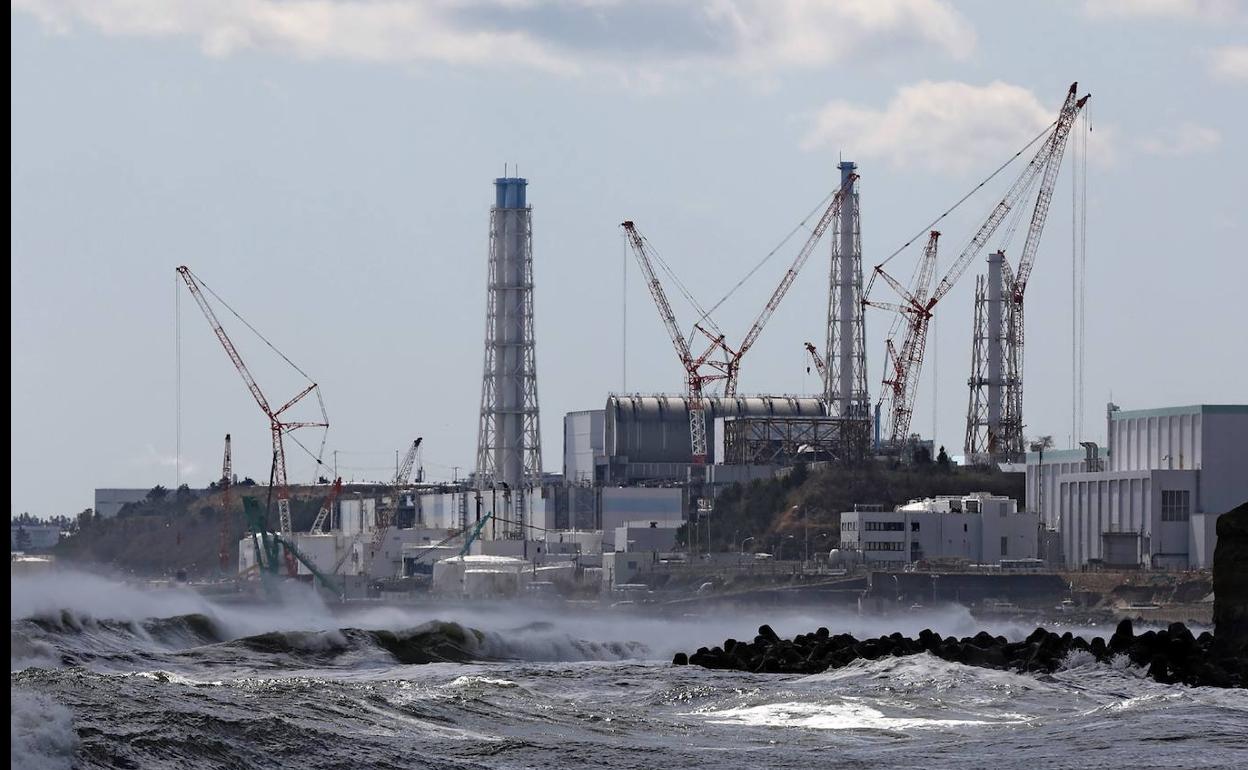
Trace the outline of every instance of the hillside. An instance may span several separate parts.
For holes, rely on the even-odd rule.
[[[52,553],[66,561],[90,562],[110,566],[125,572],[149,576],[171,575],[183,568],[191,578],[220,575],[218,552],[223,496],[221,492],[185,490],[182,494],[170,492],[163,497],[125,506],[116,518],[92,519],[81,525],[77,533],[58,544]],[[305,531],[311,526],[327,491],[327,487],[294,487],[291,491],[292,524],[296,531]],[[261,486],[240,486],[231,491],[231,540],[236,544],[244,532],[241,497],[255,497],[263,504],[268,498],[268,488]],[[237,548],[235,544],[230,550],[226,573],[237,572]],[[269,517],[269,527],[277,528],[275,506]]]
[[[930,464],[907,469],[888,469],[875,466],[860,468],[824,468],[809,472],[800,466],[787,476],[779,479],[757,480],[746,485],[732,485],[717,498],[709,522],[704,522],[696,536],[699,548],[704,548],[709,524],[709,540],[714,550],[738,550],[745,539],[755,538],[750,548],[757,551],[772,551],[778,547],[786,548],[782,556],[789,556],[794,543],[785,544],[791,534],[799,549],[808,536],[811,551],[831,549],[839,543],[840,512],[853,510],[855,504],[880,505],[886,510],[916,498],[984,491],[1013,498],[1023,505],[1025,482],[1022,474]]]

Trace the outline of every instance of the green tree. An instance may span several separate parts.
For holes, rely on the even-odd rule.
[[[946,451],[945,447],[943,445],[939,448],[939,452],[937,458],[937,463],[941,470],[948,473],[951,469],[951,460]]]
[[[164,487],[160,485],[156,485],[146,494],[146,499],[151,502],[158,502],[164,499],[168,495],[168,490]]]

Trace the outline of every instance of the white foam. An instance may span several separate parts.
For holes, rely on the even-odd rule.
[[[868,705],[848,699],[839,703],[827,704],[803,702],[775,703],[705,712],[701,715],[710,723],[773,727],[790,727],[827,730],[919,730],[974,725],[1003,724],[1017,723],[1017,720],[951,719],[931,719],[916,717],[891,717]]]
[[[47,696],[29,691],[11,689],[11,767],[27,770],[59,770],[73,767],[73,755],[78,745],[78,737],[73,727],[73,716],[69,709]]]

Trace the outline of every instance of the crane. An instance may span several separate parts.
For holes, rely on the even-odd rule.
[[[704,352],[697,356],[692,353],[689,340],[681,332],[665,292],[653,268],[653,250],[649,243],[637,230],[634,221],[624,221],[622,225],[661,318],[685,371],[693,465],[704,465],[707,457],[707,446],[704,413],[703,394],[706,384],[729,377],[728,364],[711,358],[718,350],[732,355],[725,345],[723,335],[707,330],[700,324],[695,324],[694,329],[708,338],[709,343]]]
[[[254,399],[269,421],[274,460],[274,482],[277,488],[277,496],[279,520],[279,533],[288,541],[292,534],[289,491],[287,482],[286,459],[284,436],[300,428],[316,427],[328,429],[328,421],[320,395],[319,386],[309,378],[309,384],[278,408],[273,410],[259,385],[245,364],[234,344],[220,323],[200,288],[202,283],[186,265],[177,267],[177,271],[185,283],[247,387]],[[284,422],[282,415],[310,394],[315,394],[320,405],[322,421]],[[289,573],[294,574],[294,558],[287,558],[287,564]],[[321,458],[315,457],[319,467]],[[283,359],[295,366],[283,355]]]
[[[230,542],[232,535],[230,504],[230,498],[232,475],[231,439],[230,434],[226,434],[225,438],[221,481],[222,495],[222,515],[219,542],[219,564],[223,573],[227,571],[230,558]]]
[[[1089,97],[1076,98],[1077,83],[1072,83],[1055,122],[1047,138],[995,206],[930,294],[919,306],[906,301],[917,296],[918,284],[915,292],[907,291],[903,284],[885,271],[883,263],[875,266],[864,296],[869,298],[876,279],[881,278],[900,296],[905,304],[888,303],[867,299],[865,303],[878,308],[889,309],[912,316],[926,314],[929,318],[935,307],[949,292],[1016,206],[1025,200],[1042,174],[1047,181],[1056,173],[1053,167],[1055,159],[1060,166],[1060,156],[1073,121]],[[896,362],[901,355],[908,355],[911,360],[921,362],[926,336],[914,338],[915,349],[907,354],[904,349],[899,353],[894,349],[889,356]],[[906,387],[917,387],[918,372],[911,363],[906,379]],[[1042,190],[1038,203],[1047,213],[1047,202],[1052,193],[1051,184],[1047,196]],[[1033,215],[1032,225],[1043,227],[1043,217]],[[913,409],[912,395],[909,402],[903,401],[903,408]],[[1030,262],[1020,264],[1020,269],[1030,272]],[[905,413],[904,418],[908,430],[909,415]],[[899,427],[894,419],[892,429]],[[922,269],[915,273],[922,278]],[[934,241],[928,243],[934,250]],[[1029,239],[1034,238],[1029,230]]]
[[[815,345],[809,341],[804,343],[805,348],[811,357],[817,372],[826,391],[827,375],[827,364],[824,358],[820,356]]]
[[[323,526],[331,514],[334,503],[341,493],[342,487],[342,479],[338,476],[332,485],[330,490],[322,504],[314,521],[309,530],[309,534],[316,534],[322,531]]]
[[[904,319],[908,329],[899,349],[895,346],[892,333],[886,343],[888,362],[882,384],[881,401],[887,399],[889,403],[890,442],[895,447],[900,447],[908,437],[925,347],[927,330],[933,314],[927,301],[935,269],[939,231],[932,230],[916,270],[913,292],[907,290],[886,273],[881,275],[903,299],[903,305],[867,301],[863,304],[896,311],[899,322]]]
[[[1003,275],[1008,303],[1006,311],[1006,344],[1005,451],[1016,458],[1025,451],[1023,435],[1022,408],[1024,331],[1024,301],[1027,282],[1033,269],[1040,239],[1046,220],[1069,134],[1079,111],[1090,97],[1089,93],[1077,101],[1072,109],[1063,112],[1048,143],[1050,150],[1026,237],[1016,268],[1011,269],[1007,259],[1003,261]],[[1069,92],[1073,97],[1075,83]]]
[[[402,486],[408,483],[423,437],[418,437],[411,445],[397,470],[392,484],[393,494],[396,499],[392,504],[379,506],[377,510],[377,520],[373,535],[372,546],[374,551],[380,548],[389,529],[392,525],[394,511],[397,506],[397,497]]]
[[[795,281],[798,274],[831,224],[840,214],[843,203],[852,192],[853,186],[860,176],[856,174],[849,174],[832,198],[800,251],[735,351],[731,351],[727,363],[727,375],[724,390],[725,397],[735,397],[741,358],[753,345],[761,334],[763,328]]]

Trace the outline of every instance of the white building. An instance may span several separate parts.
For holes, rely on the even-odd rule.
[[[1036,454],[1028,454],[1027,475],[1028,490],[1043,490],[1039,505],[1045,524],[1059,532],[1067,565],[1075,567],[1098,561],[1113,566],[1139,566],[1163,568],[1202,568],[1212,566],[1216,517],[1248,499],[1248,405],[1200,405],[1124,412],[1111,404],[1107,410],[1108,446],[1099,455],[1098,468],[1089,468],[1086,460],[1067,466],[1049,463],[1052,452],[1046,452],[1042,467]]]
[[[943,559],[963,559],[974,564],[998,564],[1003,560],[1036,559],[1039,518],[1035,513],[1018,512],[1015,500],[984,493],[962,496],[943,496],[932,499],[914,501],[891,511],[856,511],[841,513],[841,550],[857,551],[865,562],[901,564],[922,560]]]

